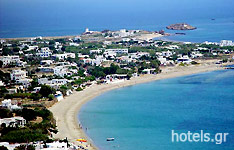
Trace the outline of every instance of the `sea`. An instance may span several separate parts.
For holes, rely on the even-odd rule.
[[[85,104],[82,108],[78,117],[83,127],[87,129],[86,133],[98,148],[102,150],[199,150],[233,150],[234,146],[234,74],[234,70],[222,70],[191,75],[180,77],[160,80],[148,83],[140,84],[113,90],[105,93],[97,97]],[[216,133],[222,133],[222,141],[219,145],[215,139],[213,142],[190,141],[176,141],[175,135],[172,143],[172,130],[176,133],[199,133],[201,136],[201,130],[205,133],[210,133],[211,140],[215,138]],[[224,142],[224,133],[229,133],[226,137],[226,142]],[[114,141],[106,141],[107,138],[115,138]],[[218,135],[216,140],[220,140]],[[183,135],[181,140],[184,140]]]
[[[167,40],[193,42],[205,42],[203,41],[218,42],[221,40],[230,40],[234,41],[234,0],[148,0],[69,0],[0,0],[0,38],[30,37],[41,36],[52,36],[75,35],[81,34],[87,26],[90,30],[99,31],[106,29],[114,30],[125,29],[139,29],[151,31],[165,30],[166,32],[170,33],[182,32],[180,31],[175,31],[167,30],[166,26],[176,23],[187,23],[198,28],[197,30],[187,31],[181,31],[187,35],[179,35],[167,37],[164,37],[163,40]]]

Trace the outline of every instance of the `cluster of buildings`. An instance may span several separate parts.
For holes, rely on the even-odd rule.
[[[17,93],[19,89],[33,93],[37,93],[41,90],[41,85],[47,85],[55,89],[56,89],[55,97],[58,101],[62,100],[64,95],[68,95],[72,94],[72,90],[68,89],[65,93],[60,89],[62,86],[71,85],[73,89],[77,89],[81,86],[85,86],[85,84],[77,85],[73,85],[78,79],[84,80],[88,76],[92,76],[87,68],[104,67],[102,68],[109,67],[112,63],[117,65],[122,69],[128,70],[135,69],[130,76],[137,77],[139,72],[137,72],[137,65],[143,62],[147,64],[151,63],[150,59],[158,60],[161,66],[172,66],[183,63],[184,64],[190,64],[195,60],[199,58],[203,58],[205,53],[208,53],[216,57],[220,53],[216,50],[215,50],[204,47],[198,44],[194,44],[195,48],[189,53],[178,53],[178,51],[182,49],[181,43],[167,43],[162,41],[142,40],[130,37],[140,32],[139,30],[129,30],[123,29],[119,31],[108,31],[99,32],[86,29],[84,35],[94,34],[93,33],[105,35],[106,39],[111,36],[122,39],[117,42],[107,40],[102,42],[103,43],[102,48],[87,48],[79,47],[83,44],[76,41],[80,38],[76,37],[62,42],[54,41],[52,45],[50,42],[52,41],[44,40],[40,37],[34,38],[19,42],[17,46],[19,49],[18,55],[0,56],[0,61],[2,61],[2,70],[10,73],[9,74],[10,84],[14,86],[14,88],[7,88],[9,94]],[[0,125],[4,124],[7,126],[17,126],[24,127],[27,121],[22,117],[15,116],[10,118],[0,118]],[[122,82],[129,78],[128,74],[106,74],[101,80],[105,83],[115,83]],[[1,102],[1,107],[13,110],[22,108],[16,104],[13,104],[12,100],[6,99]],[[68,143],[55,142],[47,144],[47,148],[55,149],[59,148],[68,149],[72,149],[66,144]],[[234,46],[234,42],[225,40],[223,40],[219,43],[204,42],[203,44],[213,44],[221,46]],[[142,70],[141,74],[155,74],[155,68],[148,67],[143,69]],[[84,50],[81,52],[72,52],[64,50],[64,46]],[[29,57],[30,59],[37,58],[40,61],[33,65],[30,61],[27,61]],[[0,41],[3,46],[12,48],[12,44],[8,43],[5,41]],[[38,85],[30,91],[29,88],[36,79]],[[0,143],[8,147],[13,147],[8,142]],[[101,79],[95,78],[97,79],[89,84],[96,84]],[[0,86],[7,86],[4,82],[0,80]],[[41,143],[36,144],[37,149],[43,149],[40,145]],[[116,48],[109,48],[107,47],[113,44]],[[71,148],[77,148],[74,144]],[[82,71],[82,76],[78,74]],[[137,50],[133,50],[134,46]],[[151,49],[155,48],[155,52]],[[192,44],[190,43],[182,43],[185,44]],[[231,51],[227,51],[228,54]]]
[[[209,45],[211,44],[216,45],[222,46],[220,47],[227,46],[234,46],[234,42],[230,40],[222,40],[218,43],[219,42],[210,42],[206,41],[202,43]]]
[[[14,143],[4,142],[0,142],[0,146],[4,146],[5,147],[9,150],[16,150],[14,149],[22,145],[26,145],[24,146],[30,145],[34,146],[35,150],[77,150],[81,149],[83,150],[87,150],[87,147],[85,146],[80,145],[76,145],[70,142],[62,142],[58,141],[50,142],[51,143],[46,142],[46,143],[42,141],[36,141],[38,142],[22,143],[16,143],[12,144]]]

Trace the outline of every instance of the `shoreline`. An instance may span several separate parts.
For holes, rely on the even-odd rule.
[[[53,36],[42,36],[26,37],[20,37],[4,38],[0,38],[0,40],[23,40],[35,38],[41,37],[43,39],[51,40],[56,39],[71,38],[77,37],[78,36],[82,36],[82,33],[74,35],[67,35],[55,36],[57,35]],[[153,33],[154,32],[145,34],[137,35],[136,34],[136,38],[142,40],[147,40],[157,38],[168,36],[171,36],[169,35],[162,35],[158,33]]]
[[[199,73],[220,70],[225,69],[219,65],[214,64],[214,60],[210,61],[212,62],[207,62],[203,64],[198,65],[194,65],[183,67],[179,66],[175,67],[168,67],[162,68],[162,73],[155,75],[143,75],[139,77],[132,78],[131,80],[127,80],[123,82],[117,83],[106,84],[98,85],[94,85],[85,89],[84,91],[78,92],[74,92],[73,94],[49,108],[52,113],[54,114],[59,132],[53,135],[55,136],[53,137],[62,139],[67,137],[70,141],[78,144],[80,143],[75,141],[77,140],[75,139],[84,138],[88,140],[88,145],[93,145],[87,148],[90,150],[98,149],[89,138],[83,129],[79,128],[79,124],[78,115],[82,106],[89,101],[105,92],[116,89],[143,83],[152,82],[157,80],[173,78],[183,76]]]
[[[44,39],[55,39],[68,38],[72,38],[77,36],[81,36],[78,34],[76,35],[68,35],[54,36],[41,36],[27,37],[22,37],[8,38],[0,38],[0,40],[22,40],[34,38],[41,37]]]

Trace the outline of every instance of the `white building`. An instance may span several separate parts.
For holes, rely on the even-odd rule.
[[[173,52],[168,50],[169,51],[164,51],[162,52],[162,56],[167,57],[169,57],[173,55]]]
[[[3,62],[3,66],[10,65],[8,64],[15,63],[19,63],[20,61],[20,60],[19,56],[0,56],[0,60]]]
[[[81,44],[75,43],[71,42],[73,43],[69,43],[69,46],[76,46],[76,47],[80,45]]]
[[[145,69],[141,72],[144,74],[154,74],[155,73],[155,69],[151,68],[153,69]]]
[[[0,125],[5,124],[7,128],[8,127],[10,126],[13,127],[17,127],[15,126],[24,127],[26,124],[26,120],[22,117],[12,117],[10,118],[6,118],[0,119]]]
[[[43,47],[45,48],[40,48],[42,49],[37,51],[39,52],[35,54],[38,56],[41,57],[49,57],[53,54],[52,53],[48,47]]]
[[[70,57],[71,58],[75,58],[75,53],[66,53],[62,54],[56,54],[52,55],[53,59],[59,58],[57,59],[61,60],[64,60]]]
[[[111,53],[111,52],[119,54],[128,54],[128,49],[107,49],[106,48],[105,53]]]
[[[5,86],[5,84],[1,79],[0,82],[0,86]]]
[[[191,53],[191,57],[194,58],[198,58],[203,57],[203,54],[199,53],[201,52],[195,51]]]
[[[63,66],[58,66],[54,68],[54,74],[61,77],[67,76],[71,76],[73,73],[67,68]]]
[[[31,85],[30,81],[32,80],[25,78],[17,80],[16,81],[17,84],[23,84],[21,85],[25,88],[27,88]]]
[[[220,46],[234,46],[234,42],[233,42],[230,40],[221,40],[220,42]]]
[[[177,62],[180,63],[184,63],[188,64],[192,62],[192,60],[186,55],[182,56],[184,57],[177,58]]]
[[[129,56],[134,59],[138,59],[142,57],[143,56],[149,57],[151,55],[147,52],[139,52],[135,53],[129,53]]]
[[[167,59],[161,56],[160,55],[157,59],[159,60],[162,65],[167,65]]]
[[[49,65],[53,64],[54,61],[52,60],[41,60],[40,64],[43,65]]]
[[[13,110],[17,109],[21,109],[22,108],[17,105],[13,105],[11,99],[5,99],[4,101],[3,99],[1,106],[8,109]]]
[[[99,49],[97,50],[90,50],[90,54],[94,54],[92,53],[98,54],[102,52],[103,51]]]
[[[78,57],[81,58],[89,58],[89,55],[84,55],[80,53],[78,53]]]
[[[111,45],[112,43],[112,41],[104,41],[103,44],[106,45]]]
[[[18,80],[25,79],[27,76],[27,72],[22,70],[13,70],[11,74],[10,73],[11,80]]]
[[[63,100],[64,99],[63,96],[62,92],[58,91],[56,91],[55,98],[59,101]]]
[[[44,84],[47,85],[55,85],[53,84],[60,85],[64,85],[68,83],[68,80],[66,79],[54,79],[50,80],[47,78],[39,78],[38,81],[39,84],[44,85]]]
[[[181,48],[180,47],[176,45],[171,45],[167,46],[164,48],[172,50],[177,49]]]
[[[25,51],[38,50],[38,46],[37,45],[35,46],[26,46],[29,48]]]

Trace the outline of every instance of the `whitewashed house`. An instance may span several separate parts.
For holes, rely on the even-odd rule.
[[[13,70],[10,75],[12,81],[13,80],[18,80],[25,79],[27,76],[27,72],[22,70]]]
[[[67,76],[71,76],[73,73],[67,68],[63,66],[58,66],[54,68],[54,74],[61,77]]]
[[[169,57],[173,55],[174,53],[173,52],[168,50],[169,51],[164,51],[162,52],[162,56],[167,57]]]
[[[102,50],[100,49],[96,50],[90,50],[90,54],[95,54],[93,53],[97,54],[102,53]]]
[[[26,124],[26,120],[22,117],[17,117],[19,116],[15,117],[7,118],[0,119],[0,125],[5,124],[7,128],[8,127],[10,126],[13,127],[17,127],[15,126],[24,127]]]
[[[48,47],[43,47],[45,48],[40,48],[42,49],[38,50],[38,53],[36,53],[37,56],[45,58],[49,57],[53,54],[52,53]]]
[[[12,63],[16,63],[16,64],[20,62],[20,60],[19,56],[0,56],[0,60],[3,62],[3,66],[4,66],[8,65]]]
[[[107,49],[106,48],[105,53],[111,53],[124,54],[128,54],[128,49]]]
[[[1,107],[2,107],[12,110],[20,109],[22,108],[17,105],[12,104],[12,103],[11,99],[6,99],[2,101]]]
[[[68,58],[75,58],[75,53],[65,53],[63,54],[56,54],[52,55],[53,60],[54,59],[58,58],[60,60],[64,60]]]
[[[153,69],[145,69],[141,72],[144,74],[154,74],[155,73],[155,69],[151,68]]]
[[[21,85],[25,88],[28,88],[31,84],[31,80],[26,78],[21,78],[23,79],[16,80],[17,85],[18,84],[23,84]]]
[[[177,58],[177,62],[180,63],[190,64],[192,61],[187,55],[184,55],[184,56]]]
[[[49,65],[53,64],[54,61],[52,60],[41,60],[40,64],[43,65]]]

